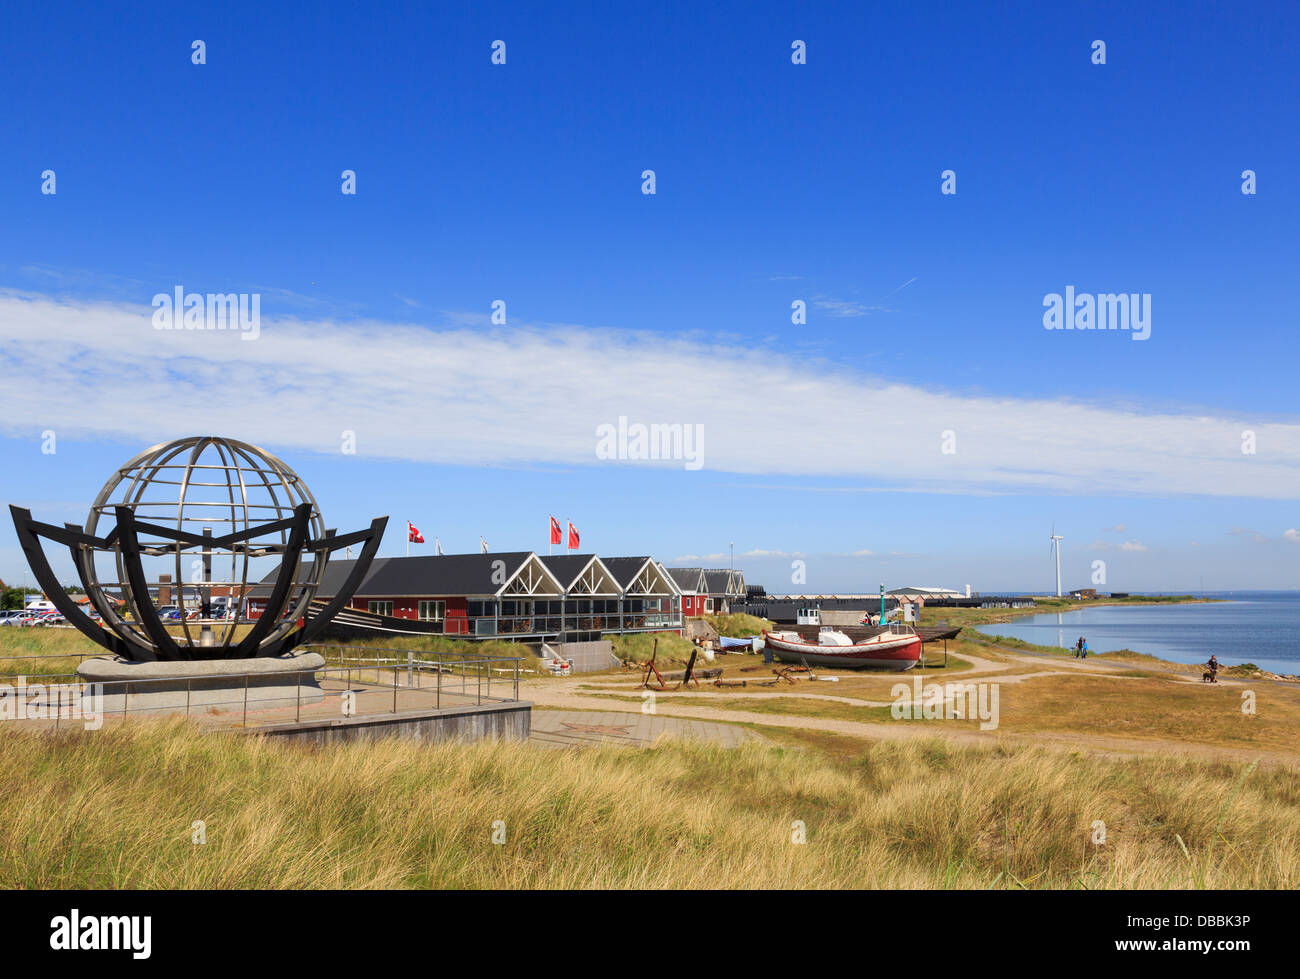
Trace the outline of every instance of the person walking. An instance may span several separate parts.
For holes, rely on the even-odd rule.
[[[1216,656],[1213,653],[1207,665],[1210,673],[1212,683],[1217,683],[1217,673],[1219,666]]]
[[[1088,648],[1086,638],[1081,638],[1081,658],[1086,659],[1088,652]]]

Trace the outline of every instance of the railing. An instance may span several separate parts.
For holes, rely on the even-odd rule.
[[[77,674],[55,673],[0,677],[0,702],[12,696],[17,702],[4,716],[53,721],[56,731],[65,718],[86,720],[86,697],[91,696],[92,721],[138,713],[182,713],[179,697],[184,692],[184,716],[239,712],[241,727],[248,727],[249,712],[294,710],[293,721],[301,722],[303,709],[325,700],[317,678],[333,678],[343,682],[342,694],[392,690],[391,713],[398,714],[451,706],[517,702],[521,657],[367,648],[314,644],[299,649],[324,654],[328,664],[320,669],[281,672],[228,673],[87,682]],[[176,704],[130,706],[130,697],[152,692],[176,694]],[[77,658],[53,654],[0,656],[5,659]],[[250,706],[249,692],[260,687],[276,691],[269,699],[255,696]],[[304,703],[304,687],[321,695]],[[113,698],[114,709],[104,711],[103,697]],[[347,709],[343,699],[344,716],[357,716],[361,711]],[[277,693],[292,684],[293,693]],[[230,699],[212,699],[212,693]]]
[[[517,701],[520,670],[524,657],[479,654],[474,652],[440,652],[390,649],[379,647],[362,647],[339,644],[316,643],[300,647],[302,651],[317,651],[326,658],[327,667],[319,672],[348,671],[349,685],[355,675],[357,682],[372,682],[365,679],[367,672],[374,674],[376,685],[389,686],[380,679],[386,671],[392,674],[391,684],[396,691],[404,675],[404,689],[424,690],[430,687],[425,678],[431,674],[435,677],[431,685],[437,696],[437,705],[440,709],[444,676],[460,680],[460,694],[466,695],[468,679],[472,672],[475,679],[476,703],[481,704],[484,699],[503,702]],[[498,685],[508,680],[511,686],[511,696],[492,696],[493,672],[504,672],[511,675],[497,679]],[[339,664],[335,667],[328,666],[332,658]]]

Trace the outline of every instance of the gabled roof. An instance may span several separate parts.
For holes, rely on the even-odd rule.
[[[497,590],[496,594],[524,596],[546,595],[556,597],[562,596],[565,591],[564,585],[534,552],[528,552],[516,571]],[[491,580],[495,580],[498,576],[494,570]]]
[[[705,590],[702,569],[697,567],[691,568],[664,568],[683,593],[699,593]]]
[[[539,555],[539,560],[551,571],[560,582],[567,594],[578,594],[616,596],[622,594],[622,588],[618,580],[605,563],[595,554],[566,555]]]
[[[613,575],[625,593],[631,595],[662,594],[680,594],[680,590],[673,579],[661,565],[648,556],[605,558],[603,562]]]
[[[702,573],[707,593],[713,595],[730,594],[730,576],[727,570],[707,570]]]
[[[595,554],[561,554],[559,555],[539,555],[539,558],[546,566],[566,587],[575,580],[578,576],[595,557]]]
[[[732,569],[706,569],[702,572],[704,580],[706,593],[712,595],[722,595],[743,597],[746,591],[742,572]]]

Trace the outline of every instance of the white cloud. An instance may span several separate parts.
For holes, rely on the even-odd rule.
[[[1135,540],[1129,540],[1120,545],[1121,550],[1132,552],[1145,552],[1149,549],[1139,541]]]
[[[406,324],[263,318],[260,339],[247,342],[234,333],[155,331],[147,307],[56,300],[42,296],[0,292],[0,431],[28,437],[50,427],[63,438],[116,438],[146,444],[203,431],[249,439],[274,451],[309,450],[338,453],[344,430],[356,432],[358,457],[456,464],[639,465],[595,458],[596,427],[626,416],[633,422],[704,426],[703,469],[733,473],[838,478],[877,487],[934,492],[1030,492],[1292,498],[1300,479],[1300,423],[1249,421],[1270,453],[1243,459],[1239,449],[1242,418],[1150,412],[1059,400],[954,393],[877,378],[838,365],[814,363],[755,348],[564,325],[491,330],[469,314],[448,330]],[[942,434],[955,431],[957,454],[941,452]],[[761,433],[761,440],[726,437],[741,431]],[[898,438],[872,438],[879,431],[897,431]]]
[[[1122,523],[1118,523],[1110,527],[1103,528],[1103,532],[1124,533],[1126,532],[1127,528],[1126,524]]]
[[[1300,543],[1300,530],[1292,528],[1285,531],[1282,536],[1284,540],[1295,543]]]

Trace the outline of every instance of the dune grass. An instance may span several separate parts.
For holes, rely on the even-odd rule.
[[[637,633],[608,636],[615,656],[626,663],[643,664],[649,662],[657,644],[656,664],[661,670],[668,666],[682,666],[688,661],[695,647],[691,641],[671,632],[656,633]]]
[[[374,657],[377,650],[380,657],[404,655],[407,651],[413,651],[418,655],[424,653],[457,653],[478,657],[521,658],[520,668],[536,670],[540,667],[540,658],[531,646],[499,639],[485,640],[470,640],[438,635],[379,637],[341,642],[327,640],[313,644],[332,663],[345,656],[353,660]],[[503,669],[509,664],[500,663]]]
[[[731,750],[695,743],[664,742],[652,749],[592,748],[575,752],[497,743],[419,745],[395,741],[306,749],[253,737],[198,734],[181,719],[111,726],[99,732],[52,735],[0,729],[0,886],[9,888],[634,887],[1033,887],[1169,887],[1294,888],[1300,885],[1300,780],[1295,769],[1202,763],[1177,758],[1104,761],[1036,747],[954,746],[932,741],[870,745],[837,759],[812,745],[798,750],[754,744]],[[203,820],[207,843],[193,843],[196,820]],[[801,821],[807,843],[792,842]],[[1093,842],[1105,822],[1105,844]],[[506,842],[491,842],[495,825]]]
[[[774,623],[768,620],[744,613],[732,613],[724,615],[708,615],[704,616],[706,622],[722,636],[734,638],[741,638],[760,635],[764,629],[769,630],[774,629]]]

